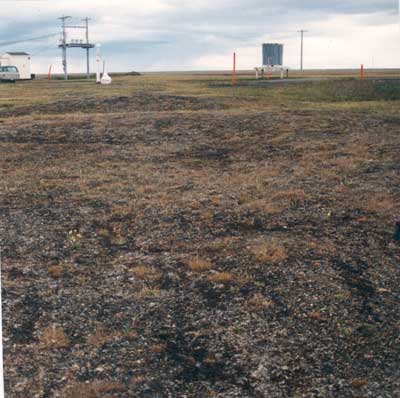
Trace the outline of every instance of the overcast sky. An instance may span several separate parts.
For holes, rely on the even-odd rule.
[[[279,42],[285,44],[284,64],[294,69],[299,67],[300,47],[298,29],[305,29],[305,68],[358,68],[362,62],[368,67],[400,67],[400,37],[398,0],[218,0],[86,0],[82,1],[72,0],[0,0],[0,43],[60,32],[60,22],[56,18],[64,14],[76,17],[75,23],[85,16],[91,17],[91,38],[93,42],[102,44],[102,52],[107,59],[110,71],[205,70],[230,69],[232,61],[232,51],[238,52],[238,68],[246,69],[261,65],[261,42]],[[25,51],[32,54],[33,72],[45,72],[51,64],[56,72],[62,71],[60,51],[57,47],[59,36],[50,38],[0,47],[0,51]],[[70,50],[70,72],[85,71],[84,50]]]

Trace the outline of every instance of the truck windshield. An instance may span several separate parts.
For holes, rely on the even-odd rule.
[[[14,73],[18,73],[18,69],[14,66],[2,66],[4,67],[0,67],[0,72],[5,73],[3,72]]]

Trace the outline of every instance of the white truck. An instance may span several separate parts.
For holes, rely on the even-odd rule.
[[[10,82],[15,83],[16,80],[19,80],[20,76],[19,72],[16,66],[0,66],[0,82]]]

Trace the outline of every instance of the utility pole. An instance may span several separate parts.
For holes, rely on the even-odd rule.
[[[90,49],[88,46],[86,49],[87,67],[87,78],[89,81],[90,77]],[[90,44],[89,41],[89,24],[90,18],[87,17],[82,20],[83,21],[85,22],[86,36],[86,44]]]
[[[233,63],[232,80],[232,86],[235,86],[237,84],[236,71],[236,52],[234,52],[233,55]]]
[[[60,46],[58,46],[62,48],[62,62],[64,73],[64,79],[68,81],[67,61],[67,45],[66,24],[66,20],[72,18],[69,16],[63,16],[58,18],[62,21],[62,42]]]
[[[301,35],[301,53],[300,68],[302,72],[303,70],[303,58],[304,50],[303,52],[304,46],[304,33],[306,33],[309,31],[301,29],[303,30],[298,31]]]

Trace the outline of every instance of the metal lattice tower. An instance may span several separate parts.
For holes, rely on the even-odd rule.
[[[66,25],[66,21],[73,17],[67,16],[63,16],[57,19],[60,19],[62,23],[62,34],[61,43],[58,47],[62,49],[62,60],[64,75],[65,80],[68,80],[67,55],[67,48],[81,48],[86,50],[87,78],[90,79],[90,49],[96,46],[89,41],[89,24],[90,18],[84,18],[85,26],[70,25]],[[67,29],[85,29],[86,37],[86,42],[67,42]]]

